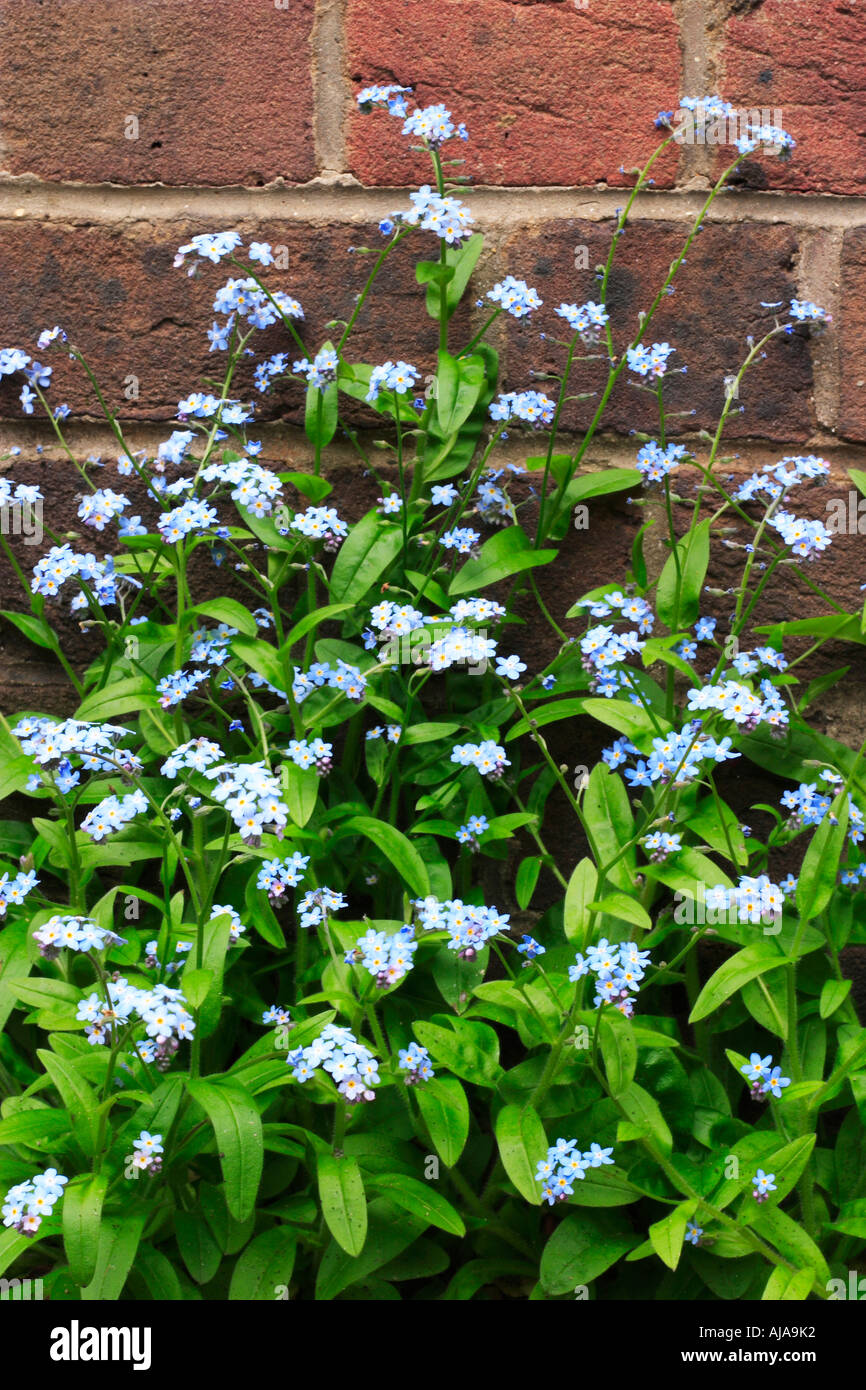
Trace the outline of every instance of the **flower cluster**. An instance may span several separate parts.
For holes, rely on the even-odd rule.
[[[308,672],[303,672],[298,668],[294,668],[292,690],[295,700],[300,704],[317,689],[324,687],[340,691],[349,699],[357,701],[362,698],[366,687],[366,681],[360,669],[338,658],[336,667],[324,662],[316,662]]]
[[[415,367],[404,361],[391,362],[390,360],[372,369],[366,400],[371,403],[377,400],[382,389],[387,389],[398,395],[404,395],[415,386],[419,373]]]
[[[781,797],[781,804],[792,813],[789,822],[792,827],[819,825],[830,812],[835,795],[844,788],[844,780],[841,775],[826,768],[820,774],[820,778],[829,785],[827,790],[819,790],[816,783],[801,783],[796,790],[786,790]],[[864,838],[864,814],[848,793],[848,822],[847,835],[852,844],[859,844]]]
[[[326,920],[327,914],[343,909],[347,904],[344,894],[323,886],[306,892],[298,905],[298,911],[300,915],[300,924],[302,928],[316,927]]]
[[[399,1069],[408,1073],[404,1079],[407,1086],[431,1079],[435,1075],[427,1049],[412,1041],[406,1049],[400,1049],[398,1053],[398,1065]]]
[[[831,544],[832,535],[821,521],[799,518],[788,512],[778,512],[769,519],[769,525],[779,533],[786,546],[790,547],[794,555],[802,559],[813,559]]]
[[[485,740],[480,744],[455,745],[451,755],[451,761],[465,767],[475,767],[484,776],[491,780],[498,780],[503,776],[505,768],[511,765],[505,754],[505,749],[490,740]]]
[[[211,909],[209,921],[212,921],[221,916],[226,915],[230,918],[229,945],[236,945],[242,934],[246,932],[246,927],[241,921],[239,914],[231,905],[215,905]]]
[[[259,762],[248,764],[224,763],[208,766],[203,774],[215,783],[212,794],[215,800],[224,805],[243,839],[248,843],[257,843],[265,832],[270,830],[280,838],[288,820],[288,808],[280,798],[280,788],[277,780],[266,763]]]
[[[791,1084],[791,1079],[782,1076],[780,1066],[773,1066],[772,1055],[762,1058],[759,1053],[751,1053],[749,1062],[743,1065],[740,1069],[753,1084],[751,1090],[752,1098],[756,1100],[767,1100],[771,1095],[779,1099],[783,1089]]]
[[[628,349],[626,355],[629,369],[641,377],[650,377],[660,378],[664,376],[667,370],[668,357],[676,350],[667,342],[654,343],[649,347],[639,344],[633,348]]]
[[[20,905],[40,881],[33,870],[18,872],[14,877],[10,878],[8,871],[0,875],[0,921],[5,916],[9,907]]]
[[[336,352],[330,348],[322,348],[313,359],[298,359],[293,364],[293,371],[298,375],[306,377],[308,384],[322,390],[336,379],[339,368],[339,358]]]
[[[292,1026],[292,1022],[289,1010],[283,1006],[279,1005],[275,1005],[262,1012],[262,1023],[267,1024],[272,1023],[283,1026]]]
[[[357,1040],[351,1030],[328,1023],[311,1045],[290,1050],[287,1058],[294,1080],[304,1083],[313,1078],[319,1069],[327,1073],[341,1094],[350,1102],[372,1101],[376,1098],[373,1089],[380,1081],[378,1062],[371,1051]]]
[[[333,745],[317,737],[310,741],[294,739],[290,741],[289,745],[285,752],[294,764],[300,768],[305,769],[314,768],[322,777],[331,771],[332,765]]]
[[[69,544],[53,545],[34,567],[31,588],[33,592],[50,597],[58,596],[67,580],[76,580],[87,588],[100,606],[107,607],[117,603],[118,584],[122,583],[130,587],[140,587],[139,582],[131,576],[116,575],[111,556],[100,562],[92,553],[76,554]],[[76,594],[69,608],[75,612],[87,606],[87,595],[83,591]]]
[[[448,949],[457,951],[460,958],[469,961],[474,960],[479,949],[491,938],[508,929],[509,917],[494,907],[487,907],[468,904],[459,899],[440,901],[432,895],[414,902],[416,917],[426,931],[443,930],[449,931]]]
[[[82,822],[81,829],[95,841],[100,841],[109,834],[121,828],[138,815],[147,811],[148,807],[147,799],[143,791],[137,789],[133,792],[120,798],[112,794],[96,805],[86,816]]]
[[[568,323],[572,330],[578,334],[585,343],[592,344],[597,340],[600,330],[608,323],[609,317],[605,307],[592,301],[579,305],[562,303],[554,312]]]
[[[644,486],[663,482],[673,468],[677,467],[683,458],[687,456],[688,452],[684,445],[669,443],[663,447],[656,441],[650,441],[639,450],[635,467],[641,473]]]
[[[103,950],[110,946],[124,944],[122,939],[109,929],[99,927],[92,919],[82,916],[56,914],[31,934],[40,946],[40,954],[47,959],[56,959],[62,948],[83,952]]]
[[[441,196],[428,185],[424,185],[417,191],[410,194],[411,209],[394,211],[387,221],[389,231],[393,223],[432,231],[448,245],[456,244],[470,235],[474,219],[466,205],[452,195]]]
[[[638,992],[645,973],[645,967],[650,957],[648,952],[641,952],[636,943],[629,941],[613,946],[603,937],[596,945],[588,948],[585,956],[578,952],[575,957],[575,964],[569,967],[569,978],[573,983],[592,972],[595,976],[596,993],[593,1001],[596,1008],[606,1003],[611,1003],[628,1018],[634,1013],[634,1003],[632,995]]]
[[[700,733],[700,721],[691,721],[678,733],[672,731],[663,738],[653,738],[651,752],[644,758],[636,747],[625,737],[621,737],[602,753],[603,761],[613,769],[623,767],[625,780],[633,787],[649,786],[655,783],[670,783],[675,786],[684,786],[699,776],[702,762],[720,763],[741,756],[732,750],[730,737],[719,741]],[[635,759],[635,767],[624,766],[630,755]]]
[[[588,1169],[614,1164],[612,1147],[604,1148],[593,1142],[587,1152],[578,1151],[576,1139],[567,1140],[560,1138],[555,1145],[549,1147],[546,1158],[538,1161],[535,1180],[542,1183],[542,1196],[550,1205],[567,1200],[574,1192],[573,1184],[575,1180],[583,1180]]]
[[[521,392],[502,393],[489,407],[490,417],[495,421],[505,423],[515,420],[519,420],[536,428],[552,423],[555,412],[555,404],[549,397],[538,391],[529,389]]]
[[[758,1169],[755,1175],[752,1179],[753,1187],[753,1196],[758,1203],[765,1202],[768,1198],[770,1193],[777,1190],[774,1174],[766,1174],[762,1169]]]
[[[775,923],[780,918],[786,898],[783,888],[772,882],[765,873],[757,877],[743,876],[734,888],[728,889],[721,885],[716,885],[706,889],[704,901],[708,911],[719,914],[728,914],[728,919],[744,923]]]
[[[18,1233],[30,1237],[35,1236],[44,1217],[50,1216],[56,1203],[63,1195],[63,1190],[69,1179],[65,1176],[58,1174],[56,1169],[50,1168],[28,1180],[14,1185],[7,1192],[2,1208],[3,1225],[15,1229]]]
[[[124,977],[105,981],[106,995],[93,992],[79,1003],[76,1017],[86,1024],[85,1032],[90,1044],[103,1046],[111,1041],[116,1031],[140,1021],[144,1023],[147,1039],[137,1043],[137,1051],[142,1060],[156,1063],[161,1071],[167,1067],[181,1040],[193,1038],[196,1023],[187,1008],[182,992],[159,983],[147,990],[132,985]]]
[[[754,731],[760,724],[765,723],[773,730],[780,730],[789,723],[789,712],[778,689],[767,679],[760,681],[761,697],[743,684],[732,679],[725,679],[722,683],[706,685],[700,689],[689,690],[688,705],[690,711],[718,711],[741,728],[746,733]]]
[[[778,499],[792,487],[807,481],[824,480],[829,476],[829,464],[817,455],[802,456],[786,456],[777,463],[765,465],[761,473],[752,473],[732,494],[737,501],[748,501],[761,494],[774,501]]]
[[[346,952],[345,958],[346,964],[363,966],[375,979],[378,986],[384,989],[400,981],[412,969],[414,955],[418,944],[414,939],[414,928],[410,925],[403,925],[397,932],[390,934],[372,927],[356,941],[355,946]]]
[[[282,497],[282,487],[279,477],[271,471],[243,457],[230,462],[209,464],[201,473],[203,482],[218,482],[231,487],[231,499],[252,515],[259,517],[269,515]]]
[[[144,1129],[133,1143],[134,1153],[132,1157],[133,1166],[136,1171],[147,1172],[153,1175],[161,1171],[163,1161],[162,1156],[164,1152],[162,1141],[162,1134],[152,1134]]]
[[[541,307],[543,302],[539,297],[536,290],[528,286],[526,282],[518,279],[511,275],[507,275],[504,280],[495,284],[493,288],[487,292],[487,298],[499,305],[501,309],[517,319],[527,317],[533,310]]]

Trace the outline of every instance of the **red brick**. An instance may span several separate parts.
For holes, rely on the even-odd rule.
[[[207,266],[193,279],[171,265],[176,249],[195,233],[213,230],[211,225],[172,222],[85,226],[0,222],[0,280],[4,287],[3,346],[19,346],[55,366],[51,403],[68,401],[75,415],[97,413],[93,395],[79,368],[62,352],[37,353],[34,342],[42,329],[59,322],[90,362],[110,402],[124,419],[173,419],[180,398],[223,372],[224,354],[209,353],[206,332],[213,320],[212,303],[217,288],[238,271],[230,266]],[[267,271],[265,283],[298,297],[307,317],[298,328],[313,351],[341,331],[327,326],[330,320],[348,320],[372,266],[372,257],[350,252],[350,246],[382,244],[377,228],[259,222],[236,225],[245,237],[288,247],[288,269]],[[400,245],[388,260],[358,320],[349,348],[350,361],[380,362],[400,355],[428,373],[435,368],[438,329],[424,309],[424,291],[415,283],[414,262],[419,247]],[[258,418],[300,418],[303,395],[300,384],[290,383],[263,397],[252,387],[253,361],[238,369],[236,395],[259,402]],[[292,360],[299,354],[281,325],[256,336],[253,346],[259,356],[285,349]],[[0,378],[0,417],[19,420],[18,380]],[[139,378],[139,400],[124,399],[124,381],[130,373]],[[463,310],[455,317],[455,333],[469,337]],[[378,417],[361,405],[353,417],[373,424]]]
[[[839,433],[845,437],[858,440],[866,440],[866,228],[860,227],[846,233],[843,242],[841,270],[841,290],[836,325],[838,336],[840,360],[842,364],[838,424]]]
[[[618,169],[644,163],[658,140],[652,123],[659,110],[677,108],[681,65],[673,6],[655,0],[590,0],[585,9],[567,0],[550,3],[513,3],[503,0],[348,0],[347,16],[350,74],[356,89],[375,82],[413,85],[419,104],[442,101],[469,127],[470,142],[453,152],[467,157],[466,169],[477,183],[515,185],[581,185],[601,181],[619,185],[626,181]],[[412,152],[398,120],[382,112],[363,116],[354,109],[349,122],[350,166],[364,184],[402,185],[430,175],[426,156]],[[674,154],[656,170],[657,183],[671,183],[676,162]]]
[[[790,163],[765,156],[748,164],[753,185],[815,192],[862,193],[866,188],[866,7],[854,0],[820,0],[820,4],[799,0],[766,0],[747,14],[731,18],[725,30],[723,95],[735,106],[779,109],[783,125],[798,142]]]
[[[673,376],[664,392],[667,409],[689,413],[669,423],[671,433],[715,428],[724,402],[724,377],[738,370],[747,352],[746,336],[764,334],[773,324],[772,311],[760,308],[760,302],[787,301],[797,293],[793,265],[799,244],[790,228],[747,224],[706,224],[674,280],[675,293],[663,299],[642,341],[669,341],[677,350],[673,366],[687,365],[687,374]],[[561,340],[569,336],[566,323],[552,314],[561,302],[598,300],[598,283],[592,269],[607,259],[612,224],[569,221],[548,223],[512,236],[507,248],[508,270],[536,287],[545,304],[528,331],[509,318],[506,364],[509,390],[531,386],[530,370],[559,371],[565,362],[564,350],[538,340],[539,331]],[[745,378],[739,401],[746,411],[730,415],[725,438],[757,437],[789,442],[807,440],[813,429],[811,362],[807,337],[799,332],[770,344],[766,360],[755,363]],[[631,222],[618,247],[609,284],[608,303],[616,352],[622,353],[637,331],[640,311],[647,312],[687,234],[688,224]],[[658,414],[654,398],[628,384],[624,373],[613,393],[601,428],[658,432]],[[607,372],[603,363],[579,364],[571,379],[570,393],[602,390]],[[597,398],[566,407],[565,425],[585,427],[596,409]],[[575,250],[586,246],[590,270],[575,270]]]
[[[269,0],[223,0],[219,5],[198,0],[101,0],[95,5],[76,0],[4,0],[0,9],[0,47],[3,53],[2,122],[6,167],[11,173],[89,182],[260,185],[280,176],[290,181],[306,181],[315,174],[312,132],[313,106],[310,41],[315,0],[291,0],[291,9],[279,9]],[[130,115],[138,119],[138,139],[124,135]]]

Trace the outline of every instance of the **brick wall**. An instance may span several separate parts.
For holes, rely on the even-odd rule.
[[[408,152],[395,120],[358,114],[353,97],[359,85],[379,81],[412,84],[420,101],[443,100],[470,128],[466,168],[477,186],[465,195],[488,242],[475,278],[481,292],[508,270],[534,283],[547,304],[593,296],[592,268],[604,254],[632,167],[654,148],[653,117],[686,95],[718,91],[737,105],[777,110],[799,145],[789,165],[763,157],[745,166],[738,187],[717,202],[657,322],[690,367],[680,387],[684,439],[713,426],[723,401],[723,378],[739,364],[746,336],[767,320],[760,301],[811,297],[834,314],[828,332],[778,345],[748,379],[729,433],[734,470],[747,470],[789,452],[819,451],[833,463],[833,489],[848,492],[847,466],[866,467],[866,0],[224,0],[0,0],[0,265],[2,344],[31,346],[39,330],[59,321],[89,357],[137,447],[164,438],[180,397],[214,369],[204,336],[216,277],[190,280],[171,266],[174,250],[193,232],[231,227],[287,247],[287,263],[271,279],[303,300],[309,344],[319,346],[328,319],[347,316],[369,266],[349,248],[377,242],[377,220],[406,198],[393,190],[429,175],[422,155]],[[721,164],[717,148],[683,145],[657,166],[655,188],[640,197],[617,257],[610,298],[621,337],[637,325]],[[357,338],[358,355],[374,360],[399,354],[430,370],[435,349],[407,254],[390,266],[381,288],[388,315],[364,314]],[[48,480],[60,514],[71,516],[77,481],[43,424],[24,419],[9,383],[0,388],[0,446],[21,445],[15,476]],[[556,583],[577,591],[619,571],[635,519],[618,501],[562,560]],[[3,633],[2,703],[6,709],[63,704],[56,669]],[[116,454],[80,378],[58,356],[55,394],[72,406],[69,436],[80,454]],[[639,396],[622,389],[588,458],[591,467],[633,461],[628,431],[647,423]],[[267,455],[304,464],[299,391],[289,387],[264,409]],[[522,332],[510,323],[497,334],[508,387],[527,385],[527,370],[551,365],[536,324]],[[846,602],[859,600],[859,537],[840,537],[821,576]],[[859,726],[859,709],[829,695],[824,726],[842,736]],[[335,459],[363,505],[365,484],[335,449]],[[78,659],[87,659],[87,642],[69,628]],[[577,404],[565,424],[577,430],[587,407]],[[133,375],[138,398],[123,396]]]

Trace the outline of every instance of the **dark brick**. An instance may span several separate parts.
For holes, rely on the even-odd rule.
[[[757,185],[811,192],[862,193],[866,190],[866,10],[854,0],[824,0],[818,5],[789,0],[766,0],[751,13],[730,18],[725,30],[723,94],[735,107],[779,109],[783,126],[798,142],[790,163],[764,156],[747,164]]]
[[[4,346],[20,346],[31,353],[40,330],[59,322],[90,362],[109,402],[124,419],[172,420],[180,398],[223,372],[224,354],[210,353],[205,333],[213,321],[212,304],[216,289],[239,270],[229,265],[207,266],[194,279],[172,266],[175,250],[193,234],[213,227],[172,222],[76,227],[15,221],[0,224],[0,274],[4,287]],[[265,223],[237,224],[244,236],[288,247],[288,269],[271,268],[264,277],[269,286],[290,292],[301,301],[307,318],[298,328],[314,352],[329,337],[336,340],[341,330],[327,327],[330,320],[348,320],[373,265],[372,257],[350,251],[353,246],[382,244],[377,228]],[[426,372],[434,371],[438,329],[424,309],[424,293],[414,279],[418,242],[400,245],[387,261],[359,318],[348,348],[350,360],[376,362],[402,355]],[[301,384],[290,383],[263,397],[253,389],[251,365],[240,367],[234,388],[238,397],[257,400],[261,420],[282,416],[298,421],[303,400]],[[51,404],[68,401],[74,414],[97,414],[96,402],[82,372],[60,351],[50,356],[55,372]],[[255,349],[259,356],[286,349],[292,361],[299,354],[281,325],[256,336]],[[7,377],[0,380],[0,416],[19,418],[18,383]],[[139,399],[126,400],[123,383],[131,373],[139,378]],[[455,317],[455,332],[468,338],[463,310]],[[351,418],[373,422],[373,413],[360,405]]]
[[[657,139],[651,123],[660,109],[676,109],[680,76],[678,33],[672,6],[653,0],[608,0],[579,7],[572,3],[516,4],[503,0],[439,0],[433,5],[414,0],[348,0],[349,68],[355,90],[374,82],[413,85],[419,104],[443,101],[469,127],[466,170],[478,183],[516,185],[577,185],[602,181],[619,185],[626,181],[619,168],[645,163]],[[411,152],[400,121],[380,112],[367,117],[354,110],[349,117],[349,142],[351,170],[366,184],[402,185],[429,175],[426,156]],[[677,159],[673,152],[655,171],[658,183],[671,183]]]
[[[866,228],[861,227],[846,232],[843,243],[841,274],[841,288],[837,318],[840,358],[843,368],[841,374],[838,428],[841,435],[858,440],[866,438]]]
[[[292,0],[290,9],[278,8],[267,0],[230,0],[220,5],[184,0],[167,5],[161,0],[104,0],[92,5],[73,0],[5,0],[0,8],[0,46],[3,52],[2,121],[6,168],[14,174],[33,173],[43,178],[91,182],[260,185],[279,177],[298,182],[316,174],[312,134],[313,104],[310,43],[315,0]],[[129,117],[138,119],[137,139],[128,138]]]
[[[708,224],[696,239],[674,281],[675,294],[664,298],[642,341],[670,341],[678,352],[671,362],[688,367],[686,375],[673,375],[664,393],[669,410],[695,412],[670,421],[671,433],[716,427],[724,401],[724,378],[738,369],[747,353],[746,336],[758,336],[772,327],[772,312],[760,307],[761,302],[787,301],[797,293],[793,267],[798,245],[795,233],[786,227],[740,224]],[[508,319],[507,377],[509,390],[531,385],[530,370],[557,371],[564,365],[564,350],[539,341],[539,330],[559,340],[569,337],[567,325],[552,313],[562,303],[598,299],[599,284],[593,269],[606,260],[613,225],[569,220],[543,224],[513,236],[507,246],[508,269],[537,288],[545,304],[528,329]],[[807,338],[798,334],[771,344],[765,361],[754,363],[739,393],[744,412],[730,414],[726,437],[761,437],[788,442],[807,439],[813,428],[811,365]],[[648,311],[687,235],[688,224],[633,222],[619,242],[610,280],[608,300],[616,352],[622,353],[638,329],[640,311]],[[635,429],[656,432],[659,415],[654,398],[628,384],[625,372],[611,398],[602,427],[625,433]],[[593,362],[578,364],[571,380],[570,393],[601,390],[606,379],[606,365]],[[596,410],[597,398],[566,407],[565,426],[585,427]],[[574,269],[578,247],[586,247],[590,270]]]

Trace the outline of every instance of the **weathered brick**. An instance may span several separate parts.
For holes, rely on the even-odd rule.
[[[836,324],[839,342],[841,370],[838,428],[840,435],[857,440],[866,439],[866,228],[860,227],[846,232],[843,242],[841,273],[841,288]]]
[[[866,188],[866,9],[854,0],[823,0],[820,4],[789,0],[764,0],[763,4],[748,7],[749,12],[731,17],[725,28],[723,93],[736,107],[779,109],[782,124],[798,142],[790,163],[763,156],[743,166],[751,185],[819,192],[862,193]]]
[[[570,0],[520,4],[504,0],[349,0],[347,14],[350,74],[356,88],[374,82],[412,84],[420,104],[443,101],[469,128],[466,169],[477,183],[515,185],[578,185],[602,181],[618,185],[627,181],[619,168],[645,162],[657,139],[651,123],[660,109],[676,109],[680,76],[678,34],[672,5],[654,0],[610,0],[578,6]],[[354,110],[349,121],[350,166],[365,184],[400,185],[429,175],[427,156],[412,152],[398,120],[381,112],[368,117]],[[674,153],[656,168],[657,183],[671,183],[677,163]]]
[[[162,0],[103,0],[91,6],[78,0],[4,0],[0,10],[0,46],[3,52],[3,88],[0,97],[6,168],[14,174],[32,173],[44,178],[91,182],[260,185],[278,177],[303,182],[316,173],[312,135],[313,105],[310,41],[315,0],[291,0],[290,8],[278,8],[267,0],[232,0],[219,6],[191,0],[166,5]]]
[[[761,302],[787,301],[797,292],[793,266],[799,243],[791,228],[740,223],[705,225],[674,280],[675,293],[664,298],[642,341],[669,341],[678,350],[671,364],[688,367],[685,375],[673,375],[665,389],[666,408],[689,413],[668,422],[671,433],[715,428],[725,399],[725,377],[737,371],[747,353],[746,336],[759,336],[773,326],[772,311],[760,307]],[[545,303],[528,330],[508,319],[507,388],[520,390],[531,384],[530,371],[561,371],[565,358],[564,350],[539,339],[539,330],[561,341],[569,336],[566,322],[552,316],[559,303],[597,299],[599,282],[592,271],[607,259],[612,224],[568,220],[541,225],[512,235],[507,247],[508,270],[536,287]],[[753,364],[740,391],[741,412],[730,413],[726,438],[759,437],[789,442],[805,440],[813,430],[811,363],[806,335],[800,331],[769,346],[766,359]],[[615,255],[608,296],[615,350],[622,353],[638,329],[640,311],[647,312],[685,240],[688,224],[630,222]],[[626,371],[611,395],[602,429],[658,431],[658,413],[655,398],[629,384]],[[578,363],[570,384],[569,393],[602,390],[608,370],[603,362]],[[566,406],[566,427],[585,427],[595,412],[598,397]],[[575,269],[576,253],[584,247],[590,269]]]
[[[73,227],[62,223],[0,222],[0,278],[4,287],[3,346],[20,346],[31,353],[40,330],[59,322],[90,362],[110,402],[123,418],[171,420],[182,397],[223,372],[224,355],[209,352],[206,331],[211,326],[213,295],[236,268],[208,265],[193,279],[171,265],[176,249],[193,234],[212,229],[200,224],[169,222]],[[298,297],[307,315],[299,330],[312,351],[341,330],[327,327],[329,320],[348,320],[372,267],[372,257],[350,252],[350,246],[382,244],[377,228],[257,222],[237,225],[243,235],[287,247],[288,269],[269,269],[265,282]],[[349,360],[375,362],[401,356],[428,372],[434,370],[438,329],[424,309],[424,294],[413,278],[416,249],[401,244],[389,258],[360,315],[348,349]],[[257,400],[260,418],[299,419],[303,401],[301,383],[288,383],[262,398],[252,385],[253,359],[240,367],[233,389],[239,398]],[[96,414],[96,403],[81,370],[60,351],[49,356],[55,371],[50,397],[52,404],[67,400],[74,414]],[[279,324],[255,336],[256,357],[285,349],[294,361],[297,347]],[[0,379],[0,417],[19,419],[18,380]],[[124,397],[128,376],[138,377],[138,399]],[[457,331],[468,337],[462,309],[456,318]],[[352,418],[377,419],[364,406]]]

